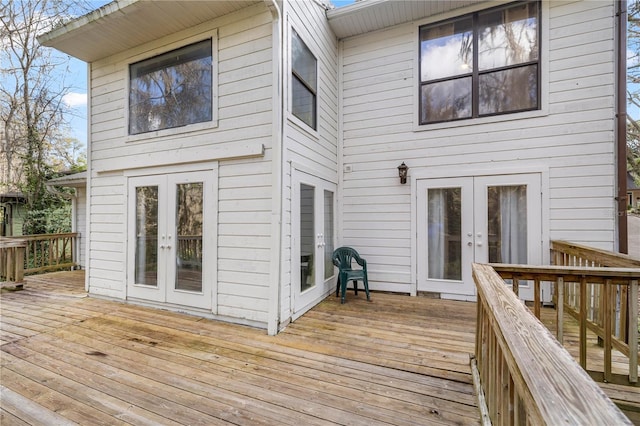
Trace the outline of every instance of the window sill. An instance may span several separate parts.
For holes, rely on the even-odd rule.
[[[127,135],[125,139],[125,143],[131,143],[141,141],[146,141],[180,135],[207,130],[215,129],[219,126],[217,120],[210,121],[167,129],[160,130],[142,133],[134,135]]]
[[[471,119],[466,119],[422,125],[417,124],[417,118],[414,124],[413,131],[416,132],[465,127],[470,126],[476,126],[501,122],[515,121],[519,120],[543,117],[547,116],[548,112],[544,110],[535,110],[533,111],[529,111],[510,114],[504,114],[486,117]]]
[[[302,133],[306,134],[310,138],[316,141],[320,141],[320,136],[318,131],[313,129],[307,124],[289,112],[287,115],[287,120],[289,124],[298,129]]]

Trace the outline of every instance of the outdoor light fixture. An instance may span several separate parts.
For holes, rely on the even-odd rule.
[[[403,161],[402,163],[398,168],[398,172],[400,179],[400,183],[402,184],[406,184],[407,174],[409,168]]]

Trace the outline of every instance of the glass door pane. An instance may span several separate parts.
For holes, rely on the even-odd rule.
[[[332,260],[332,256],[334,249],[334,202],[334,192],[326,190],[324,192],[324,242],[323,240],[324,248],[324,280],[331,278],[334,274],[334,266]]]
[[[428,225],[428,279],[462,280],[462,235],[461,230],[462,226],[461,205],[461,188],[433,188],[428,190]]]
[[[314,224],[315,200],[315,187],[302,183],[300,185],[300,262],[301,276],[300,291],[302,292],[307,290],[315,285],[315,276],[314,272],[315,256],[315,228]]]
[[[144,186],[136,188],[135,201],[135,234],[136,238],[135,243],[135,283],[144,285],[157,287],[158,283],[158,186]]]
[[[487,219],[489,251],[488,255],[490,263],[528,264],[527,219],[527,185],[517,185],[515,186],[487,186]]]
[[[176,185],[176,232],[177,248],[175,256],[176,267],[175,280],[175,289],[196,292],[202,292],[202,265],[203,243],[203,182],[185,183]]]
[[[473,222],[474,210],[473,178],[464,177],[460,178],[441,178],[417,180],[417,204],[416,208],[417,220],[416,226],[417,238],[416,291],[440,293],[442,297],[451,297],[463,300],[472,300],[475,296],[475,285],[471,277],[471,265],[474,260],[474,235]]]

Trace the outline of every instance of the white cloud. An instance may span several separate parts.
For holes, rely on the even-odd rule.
[[[72,107],[81,107],[87,105],[87,93],[76,93],[72,92],[63,96],[62,100],[67,106]]]

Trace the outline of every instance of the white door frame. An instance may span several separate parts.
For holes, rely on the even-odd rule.
[[[426,171],[424,170],[411,173],[411,209],[413,213],[411,217],[411,285],[410,294],[415,296],[418,291],[418,212],[418,201],[419,181],[426,179],[453,179],[463,177],[481,178],[486,177],[496,177],[505,175],[514,176],[519,175],[536,174],[540,176],[540,233],[541,245],[540,264],[549,264],[549,171],[546,165],[531,165],[519,167],[505,167],[500,169],[501,173],[495,173],[495,168],[487,167],[481,167],[459,171],[455,175],[450,172],[451,168],[445,168]]]
[[[332,276],[326,279],[324,277],[324,253],[327,237],[323,233],[325,217],[324,192],[329,191],[333,193],[333,230],[332,243],[335,250],[337,239],[337,223],[336,212],[337,196],[336,192],[337,188],[336,184],[294,168],[292,172],[291,229],[291,303],[292,320],[294,320],[323,299],[334,290],[337,276],[335,270]],[[315,285],[309,289],[302,292],[300,291],[301,275],[301,249],[300,220],[301,216],[300,205],[300,184],[305,184],[315,188],[314,195],[314,265],[313,270]]]
[[[473,226],[473,211],[465,206],[473,203],[474,192],[473,187],[473,178],[467,177],[459,178],[424,179],[417,181],[417,225],[418,235],[417,239],[418,247],[416,255],[419,259],[417,287],[419,291],[456,294],[465,299],[473,300],[476,294],[475,287],[466,277],[471,276],[471,263],[474,259]],[[461,230],[460,234],[461,242],[461,280],[430,279],[427,275],[427,268],[419,265],[425,265],[429,255],[428,238],[426,238],[428,230],[427,217],[427,191],[432,188],[461,188]],[[428,282],[428,288],[423,286]]]
[[[129,176],[127,184],[127,286],[127,297],[157,303],[183,306],[196,309],[201,309],[217,314],[217,208],[216,171],[211,169],[196,171],[175,170],[170,168],[161,173],[153,169],[154,174]],[[175,261],[177,243],[174,236],[176,205],[175,207],[176,185],[193,182],[203,182],[203,229],[202,242],[203,246],[202,275],[202,292],[192,292],[174,289],[175,273],[176,268]],[[157,286],[151,286],[135,283],[136,215],[136,186],[158,186],[158,271]]]

